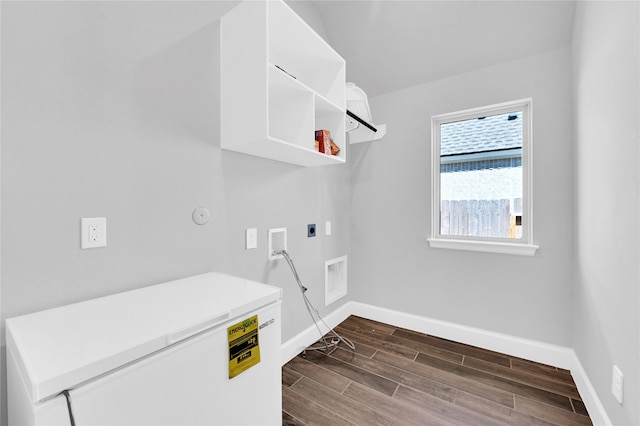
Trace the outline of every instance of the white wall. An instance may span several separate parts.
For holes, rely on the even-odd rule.
[[[290,338],[312,324],[286,263],[270,264],[267,260],[267,228],[288,227],[290,252],[316,306],[324,313],[324,260],[348,254],[350,235],[349,165],[307,169],[219,150],[218,19],[236,2],[2,2],[2,115],[1,214],[2,218],[1,319],[213,270],[227,272],[277,285],[284,289],[283,341]],[[79,250],[80,217],[106,216],[108,224],[107,248]],[[307,223],[324,224],[325,219],[333,222],[333,235],[325,238],[322,225],[318,237],[306,239]],[[209,207],[212,217],[207,225],[199,226],[192,223],[191,212],[197,206]],[[256,226],[259,231],[258,250],[244,250],[244,229]],[[295,7],[311,17],[315,11],[301,3]],[[0,358],[3,396],[6,390],[4,363]],[[2,320],[2,355],[5,351],[4,324]],[[2,400],[5,425],[6,401]]]
[[[571,342],[571,301],[573,230],[573,187],[570,94],[570,56],[567,48],[371,98],[370,103],[375,123],[387,123],[388,133],[382,141],[353,146],[350,156],[352,167],[352,245],[351,266],[356,287],[351,297],[357,301],[455,323],[566,346]],[[528,97],[533,97],[533,134],[535,242],[541,247],[534,257],[480,253],[429,248],[427,241],[431,217],[430,194],[430,119],[434,115]]]
[[[573,292],[574,330],[573,345],[613,424],[620,425],[640,424],[640,315],[640,294],[638,288],[640,282],[639,167],[640,68],[639,63],[640,39],[640,8],[638,2],[579,2],[574,26],[573,63],[576,166],[576,284]],[[615,363],[625,375],[624,404],[620,406],[610,392],[612,367]]]
[[[638,307],[638,97],[627,97],[638,92],[638,4],[579,3],[576,25],[573,76],[569,49],[562,49],[369,99],[376,122],[388,124],[389,133],[382,141],[351,147],[349,165],[315,169],[305,169],[219,150],[215,21],[235,2],[80,2],[62,3],[2,2],[2,10],[1,305],[3,318],[212,270],[220,270],[275,284],[285,289],[283,340],[287,340],[311,324],[286,265],[266,262],[266,229],[288,226],[290,249],[315,305],[322,311],[323,260],[349,253],[351,299],[434,318],[566,346],[574,346],[614,424],[638,424]],[[533,96],[535,231],[540,248],[535,258],[431,249],[426,243],[430,221],[429,188],[430,115]],[[109,228],[107,249],[79,250],[79,217],[107,216]],[[608,389],[613,362],[626,374],[626,405],[613,402]],[[306,223],[332,220],[334,236],[306,239]],[[206,206],[212,211],[212,222],[202,227],[192,224],[190,216],[195,206]],[[242,238],[246,227],[259,227],[259,249],[245,252]],[[290,4],[322,34],[321,21],[303,1]],[[572,144],[571,76],[575,79],[576,155]],[[627,215],[607,208],[608,200],[625,207]],[[2,323],[0,354],[4,356],[4,327]]]

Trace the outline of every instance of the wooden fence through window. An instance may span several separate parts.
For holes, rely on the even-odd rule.
[[[441,200],[441,235],[450,235],[507,238],[515,238],[519,237],[517,216],[522,216],[522,198],[513,200],[513,212],[510,200],[506,199],[494,200]]]

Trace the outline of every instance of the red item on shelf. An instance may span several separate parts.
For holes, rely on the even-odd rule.
[[[331,155],[331,142],[330,131],[326,130],[315,130],[315,139],[317,143],[317,149],[319,152]]]
[[[340,150],[339,146],[335,144],[333,140],[331,138],[330,143],[330,149],[331,155],[336,156],[340,151]]]

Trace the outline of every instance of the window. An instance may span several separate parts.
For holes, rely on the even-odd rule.
[[[534,255],[537,248],[533,243],[533,230],[531,176],[532,163],[531,120],[531,99],[517,101],[440,115],[432,117],[432,217],[430,246],[434,247],[515,254]]]

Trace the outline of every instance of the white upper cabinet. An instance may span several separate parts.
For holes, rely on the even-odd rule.
[[[336,52],[281,0],[254,1],[250,0],[241,3],[221,19],[221,148],[304,166],[313,166],[346,163],[345,131],[345,61]],[[315,146],[315,130],[329,130],[334,143],[341,149],[336,156],[317,152]]]

